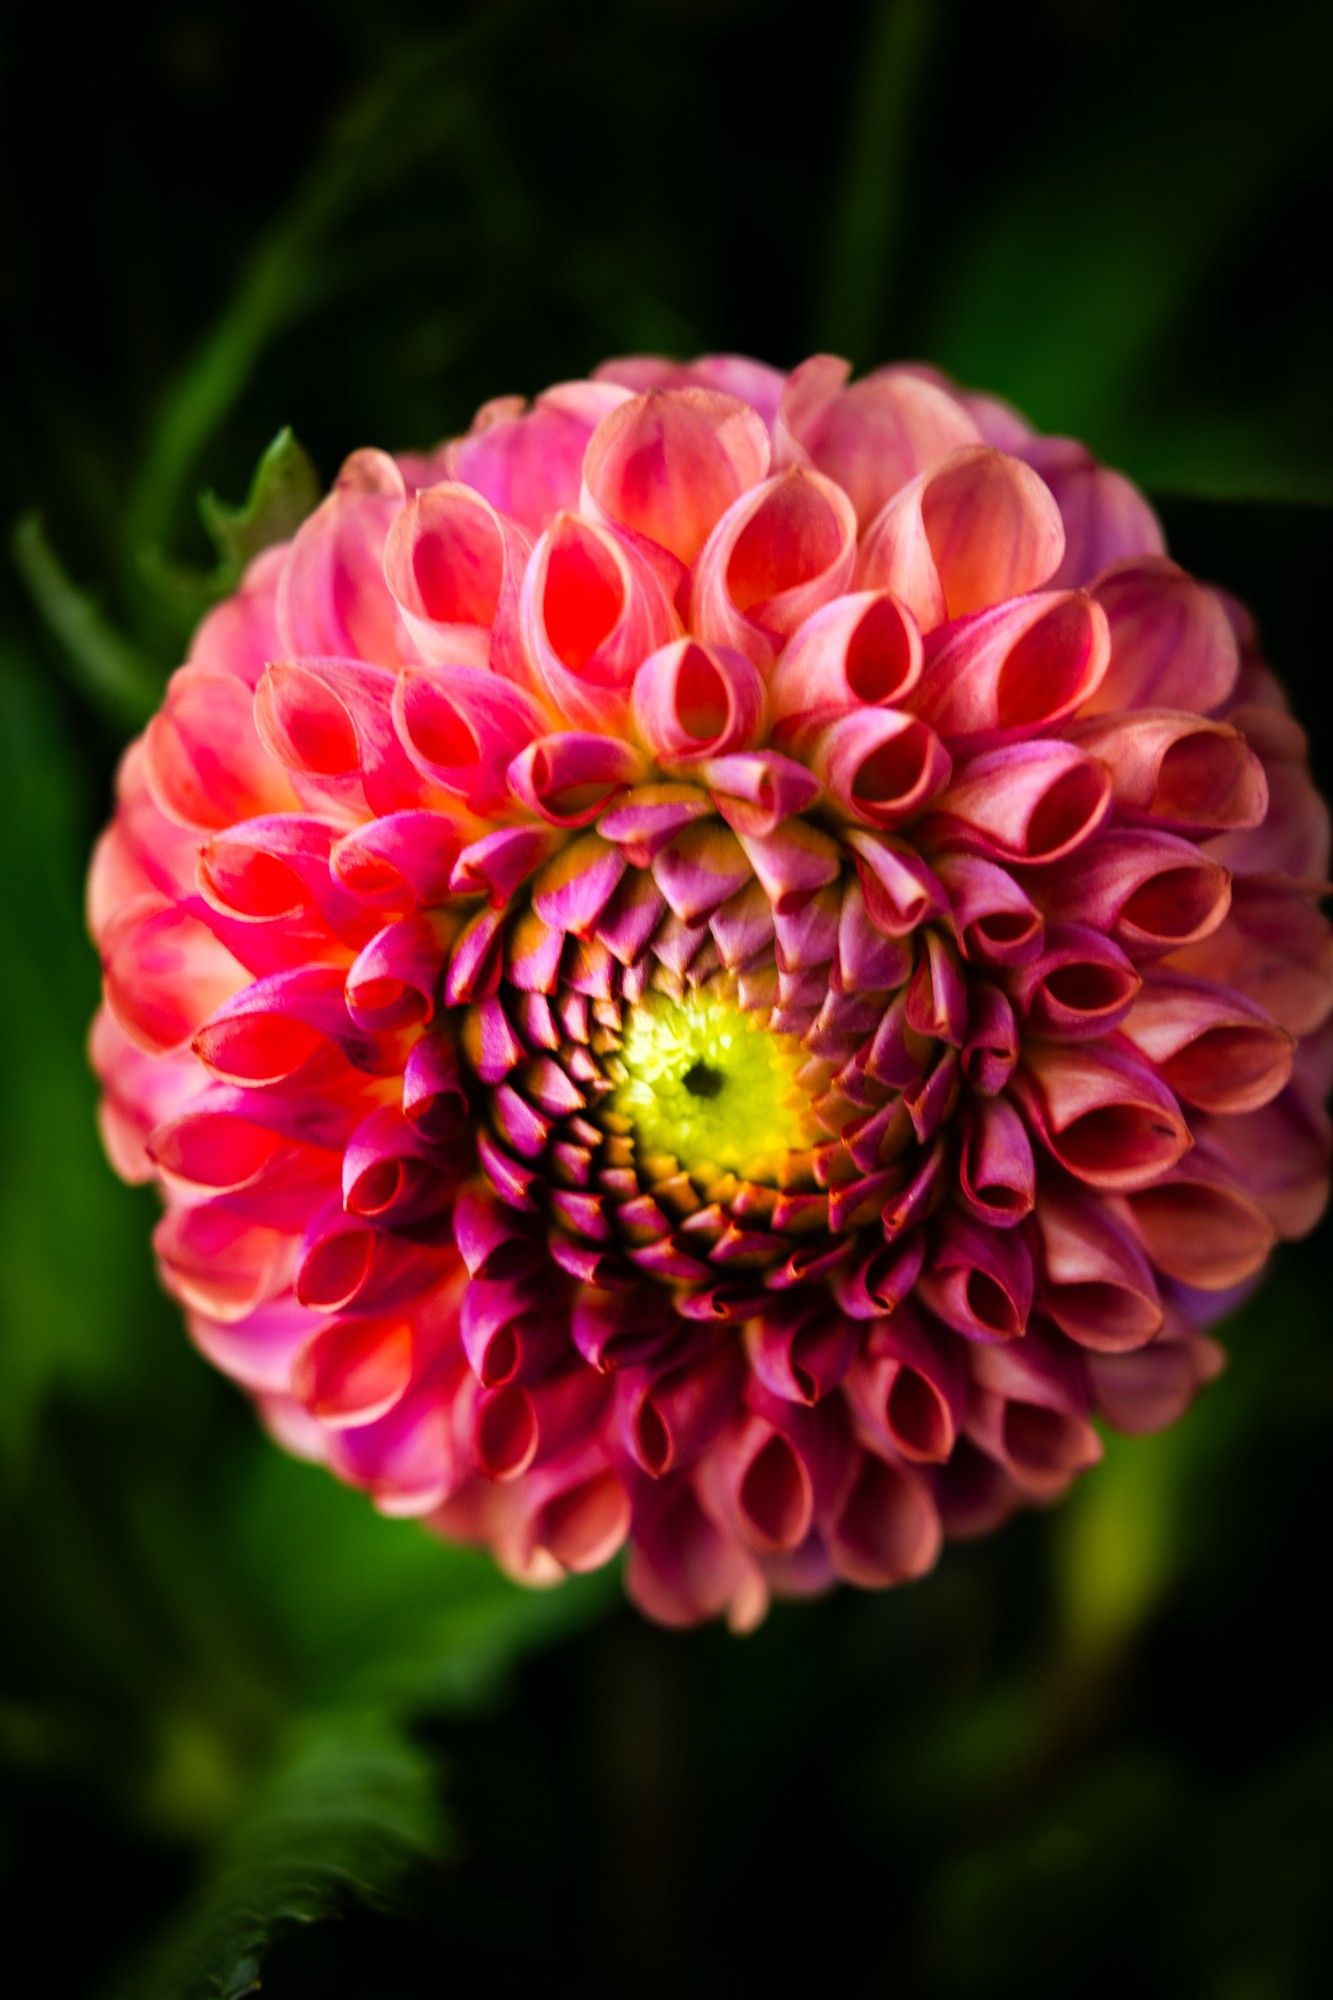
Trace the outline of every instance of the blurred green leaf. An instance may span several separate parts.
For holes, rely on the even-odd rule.
[[[9,861],[0,909],[0,1045],[8,1054],[0,1107],[0,1472],[15,1473],[28,1447],[36,1414],[57,1385],[75,1383],[92,1390],[125,1378],[132,1365],[139,1313],[138,1288],[147,1267],[143,1198],[122,1186],[109,1169],[96,1138],[95,1089],[84,1046],[97,992],[96,959],[84,933],[80,900],[86,833],[78,814],[87,781],[61,729],[56,705],[31,664],[15,651],[0,657],[0,831]]]
[[[831,347],[864,367],[872,356],[892,293],[922,78],[932,52],[941,14],[924,0],[881,0],[873,18],[855,95],[846,159],[833,203],[821,303],[816,319],[816,345]]]
[[[1068,1497],[1058,1526],[1056,1560],[1064,1645],[1072,1659],[1108,1662],[1130,1641],[1153,1611],[1173,1575],[1180,1551],[1179,1514],[1182,1471],[1189,1447],[1179,1430],[1148,1438],[1107,1437],[1104,1460]]]
[[[396,49],[333,126],[327,142],[255,246],[212,325],[165,391],[123,517],[123,551],[131,576],[140,572],[144,550],[165,549],[179,520],[199,455],[234,406],[271,341],[302,316],[327,307],[330,290],[348,266],[329,254],[341,230],[427,161],[440,155],[458,169],[467,198],[483,209],[511,200],[513,192],[497,163],[496,137],[456,83],[456,70],[467,47],[497,34],[515,9],[512,1],[485,9],[450,32]],[[365,269],[364,255],[351,268]]]
[[[292,1730],[270,1774],[211,1860],[194,1903],[161,1947],[118,1989],[126,2000],[240,2000],[260,1987],[265,1953],[284,1929],[329,1917],[354,1902],[391,1906],[416,1868],[439,1859],[448,1843],[431,1761],[400,1729],[374,1713],[337,1712],[305,1719]]]
[[[13,536],[13,557],[38,616],[56,641],[68,665],[71,680],[94,708],[119,728],[141,726],[160,700],[165,674],[111,625],[92,597],[74,583],[48,542],[40,517],[30,513],[19,522]]]
[[[220,596],[235,587],[248,563],[267,547],[290,538],[319,501],[321,490],[318,475],[310,458],[289,427],[282,428],[259,460],[246,500],[239,507],[223,502],[210,490],[200,498],[200,511],[205,525],[216,546],[220,560],[216,586]]]
[[[218,555],[211,571],[175,563],[157,546],[142,551],[139,573],[155,599],[160,625],[178,635],[182,646],[199,620],[213,604],[236,589],[249,562],[266,548],[289,539],[321,499],[321,486],[312,460],[289,427],[283,427],[260,458],[246,500],[237,506],[223,501],[211,489],[200,496],[199,512]]]

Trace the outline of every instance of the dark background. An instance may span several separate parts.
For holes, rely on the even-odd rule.
[[[5,522],[19,531],[0,589],[0,1774],[0,1936],[34,1992],[170,2000],[246,1991],[260,1959],[274,2000],[402,2000],[569,1985],[588,1996],[790,1991],[804,1959],[821,1989],[972,2000],[1076,1992],[1278,2000],[1327,1992],[1333,1941],[1333,1724],[1327,1700],[1328,1446],[1333,1409],[1326,1233],[1282,1257],[1275,1281],[1228,1331],[1233,1366],[1175,1432],[1121,1443],[1063,1507],[948,1554],[934,1578],[899,1594],[779,1609],[752,1639],[648,1630],[600,1580],[533,1598],[276,1453],[240,1399],[194,1357],[150,1273],[151,1200],[118,1187],[97,1150],[82,1044],[97,974],[80,926],[81,875],[119,750],[181,654],[209,556],[195,507],[201,488],[238,499],[268,438],[290,422],[328,478],[354,445],[427,443],[461,426],[483,398],[540,386],[627,348],[740,348],[786,364],[829,345],[859,364],[920,355],[1017,400],[1043,428],[1075,432],[1152,491],[1181,560],[1250,597],[1330,778],[1325,708],[1333,405],[1321,294],[1331,196],[1328,9],[1285,4],[773,5],[757,0],[642,0],[477,6],[131,2],[93,16],[20,6],[0,39]]]

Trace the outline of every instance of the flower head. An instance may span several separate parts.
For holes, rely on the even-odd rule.
[[[89,889],[106,995],[93,1035],[107,1145],[120,1172],[161,1188],[157,1259],[201,1349],[254,1395],[276,1435],[399,1512],[489,1545],[512,1574],[536,1582],[601,1564],[628,1541],[628,1590],[655,1618],[755,1620],[772,1594],[899,1582],[930,1567],[942,1542],[1057,1494],[1101,1451],[1095,1417],[1132,1432],[1172,1422],[1221,1361],[1206,1327],[1258,1278],[1276,1239],[1309,1229],[1327,1191],[1330,932],[1317,904],[1330,838],[1304,745],[1242,610],[1168,561],[1155,515],[1125,478],[922,367],[888,367],[856,383],[826,356],[786,374],[731,356],[683,365],[643,357],[479,414],[468,434],[424,458],[356,452],[319,509],[205,620],[148,730],[128,751]]]

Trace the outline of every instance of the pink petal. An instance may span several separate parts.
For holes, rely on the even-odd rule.
[[[650,754],[662,765],[694,762],[743,750],[757,739],[764,710],[764,683],[756,667],[743,655],[726,648],[708,648],[691,639],[680,639],[650,655],[640,666],[634,679],[632,709],[634,726]]]
[[[1044,482],[1020,460],[983,446],[963,449],[931,470],[918,475],[887,504],[865,531],[858,567],[858,585],[891,590],[909,607],[923,631],[1050,583],[1060,563],[1064,542],[1059,510]]]
[[[583,464],[584,497],[601,517],[663,546],[687,565],[692,564],[716,521],[739,496],[768,473],[770,440],[762,419],[742,401],[705,389],[653,390],[619,405],[603,418],[588,445]]]
[[[793,468],[744,493],[719,520],[699,556],[694,578],[690,620],[696,633],[707,642],[731,646],[764,660],[820,606],[847,590],[855,560],[856,526],[853,510],[841,489],[816,473]]]
[[[1107,668],[1110,640],[1104,612],[1086,593],[1039,592],[954,621],[933,633],[926,647],[924,673],[912,707],[949,739],[986,737],[998,739],[1020,731],[1037,733],[1075,713],[1095,692]]]

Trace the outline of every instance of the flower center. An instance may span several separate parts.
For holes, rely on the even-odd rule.
[[[795,1037],[770,1030],[761,1014],[745,1011],[732,997],[701,990],[679,999],[651,995],[628,1014],[617,1051],[607,1059],[606,1070],[614,1085],[604,1107],[613,1122],[632,1130],[641,1160],[669,1159],[702,1184],[728,1173],[781,1186],[790,1178],[794,1155],[804,1155],[820,1136],[809,1097],[798,1076],[809,1056]]]

